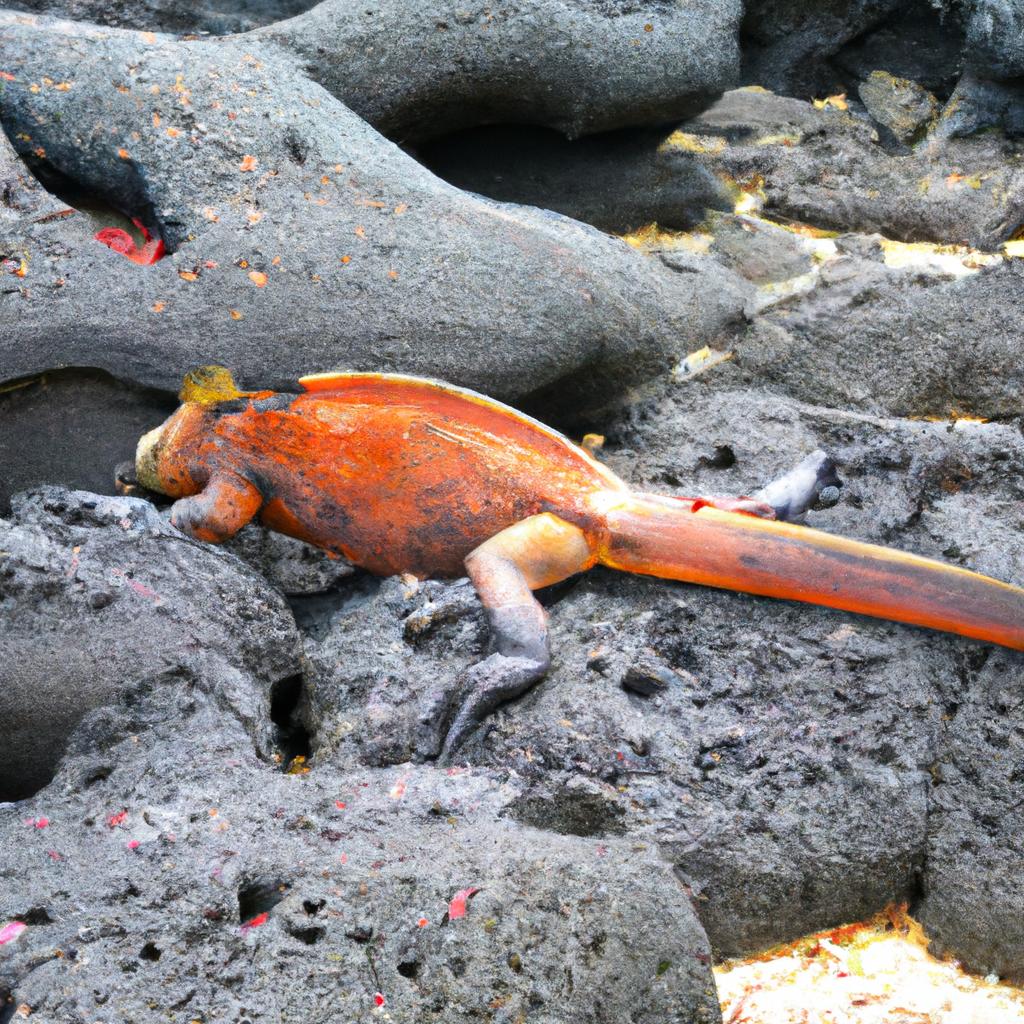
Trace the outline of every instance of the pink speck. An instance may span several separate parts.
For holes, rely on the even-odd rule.
[[[374,1003],[376,1007],[382,1007],[386,1004],[386,1000],[383,994],[377,991],[374,995]]]
[[[422,928],[427,926],[429,922],[426,917],[420,917],[417,922],[418,927]]]
[[[453,920],[466,916],[467,900],[480,891],[478,887],[469,887],[456,893],[449,903],[448,914],[449,920]]]
[[[61,855],[57,850],[52,849],[47,851],[47,855],[54,861],[61,861]]]
[[[625,757],[624,753],[620,751],[616,751],[616,759],[620,761],[624,761]]]
[[[137,849],[140,845],[140,841],[136,839],[132,839],[127,842],[127,847],[129,850],[133,850]]]
[[[398,779],[389,792],[389,796],[393,799],[401,799],[404,795],[406,791],[406,779]]]
[[[107,819],[107,824],[109,828],[114,828],[124,823],[128,817],[128,813],[125,809],[110,815]]]
[[[335,805],[337,809],[342,810],[346,809],[346,802],[338,800],[336,800]]]
[[[342,853],[339,858],[340,862],[343,864],[348,864],[348,857],[347,853]]]
[[[0,946],[13,940],[27,928],[27,925],[20,921],[12,921],[0,927]]]
[[[267,922],[269,916],[268,912],[262,912],[246,922],[242,924],[240,929],[243,933],[261,926]]]
[[[39,830],[44,829],[50,824],[49,819],[45,817],[40,817],[29,821],[29,823]]]

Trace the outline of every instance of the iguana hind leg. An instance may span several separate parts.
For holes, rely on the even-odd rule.
[[[441,759],[448,760],[482,719],[504,701],[517,697],[543,677],[550,664],[545,611],[533,596],[532,591],[558,582],[593,565],[596,559],[582,530],[547,512],[524,520],[500,532],[470,553],[465,560],[467,572],[485,608],[491,632],[493,653],[467,671],[453,693],[441,695],[441,700],[428,710],[421,753],[431,757],[441,744]]]

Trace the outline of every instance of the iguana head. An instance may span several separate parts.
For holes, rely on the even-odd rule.
[[[215,407],[222,403],[248,397],[251,393],[239,390],[229,370],[219,366],[204,366],[186,373],[179,396],[183,404],[163,424],[143,435],[136,446],[135,475],[138,483],[149,490],[177,497],[194,493],[200,488],[189,471],[189,465],[200,440],[206,433],[205,428],[213,417]]]

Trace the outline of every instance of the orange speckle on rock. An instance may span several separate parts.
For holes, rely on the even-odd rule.
[[[204,261],[204,267],[208,269],[214,269],[218,267],[217,261],[208,259]]]
[[[180,278],[188,282],[193,282],[199,279],[199,275],[196,271],[183,270],[179,270],[178,275]]]
[[[16,79],[14,75],[4,71],[0,71],[0,79],[8,81],[15,81]]]
[[[229,309],[229,313],[231,317],[234,321],[242,320],[244,315],[240,311],[236,309]]]
[[[365,228],[361,225],[360,225],[356,227],[354,232],[356,236],[362,239],[366,238]]]
[[[56,91],[66,92],[71,90],[72,83],[68,82],[60,82],[55,87]]]
[[[244,155],[239,168],[243,172],[250,172],[255,170],[258,162],[256,157],[249,154]]]
[[[247,221],[254,224],[259,222],[262,219],[263,215],[260,211],[252,211],[247,214]]]
[[[157,43],[157,36],[151,31],[144,31],[140,33],[143,42],[151,45]]]
[[[281,255],[276,255],[271,262],[273,266],[279,266],[281,263]]]
[[[159,127],[161,123],[161,118],[158,112],[154,112],[152,116],[153,127]]]
[[[653,25],[650,23],[646,23],[644,26],[644,32],[648,33],[653,32]]]
[[[322,184],[326,185],[331,183],[331,178],[327,175],[323,175],[320,180]]]
[[[403,202],[394,207],[394,214],[399,216],[405,213],[408,209],[408,204]]]
[[[346,254],[339,259],[342,264],[348,264],[351,260],[351,256]]]
[[[393,270],[389,270],[388,275],[389,279],[393,280],[397,280],[399,276],[397,270],[391,269]]]
[[[44,147],[40,146],[36,146],[33,151],[35,155],[41,159],[46,157],[46,153]]]
[[[161,313],[165,310],[166,306],[165,302],[157,300],[151,307],[152,312],[157,313]]]
[[[131,159],[130,155],[128,151],[122,147],[123,148],[119,148],[117,152],[119,157],[123,160],[127,160]]]
[[[166,134],[171,138],[177,138],[180,136],[180,132],[177,128],[173,127],[168,127],[166,130]]]
[[[202,213],[205,219],[211,222],[219,222],[219,216],[213,208],[207,206],[203,208]]]
[[[267,276],[265,273],[254,270],[249,272],[248,276],[250,279],[257,287],[262,288],[267,284]]]
[[[159,95],[160,91],[160,86],[157,84],[155,84],[150,87],[151,94],[155,95]]]

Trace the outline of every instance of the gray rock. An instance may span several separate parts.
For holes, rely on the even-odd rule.
[[[4,696],[0,744],[5,753],[0,774],[0,799],[8,800],[33,794],[51,778],[70,733],[88,710],[114,702],[131,686],[144,690],[206,688],[247,725],[257,749],[268,758],[274,746],[268,706],[274,685],[298,672],[298,636],[284,600],[237,559],[186,538],[163,521],[149,503],[133,498],[107,498],[85,492],[43,488],[14,498],[12,519],[0,521],[0,687]],[[97,772],[107,771],[106,754],[100,748],[90,752]]]
[[[702,221],[707,208],[728,210],[734,202],[729,190],[711,172],[683,150],[665,145],[666,131],[628,130],[570,141],[550,130],[502,126],[471,130],[420,148],[416,155],[439,176],[461,188],[497,199],[547,208],[612,232],[627,233],[653,222],[668,228],[689,228]]]
[[[742,76],[745,83],[804,98],[823,97],[842,90],[842,78],[828,60],[850,41],[884,22],[904,6],[897,0],[856,0],[852,2],[824,3],[810,6],[800,0],[753,0],[746,4],[742,27],[745,40]]]
[[[490,123],[534,124],[553,128],[569,137],[633,125],[662,124],[689,116],[738,80],[738,33],[741,5],[737,0],[695,0],[684,5],[661,0],[537,0],[523,7],[495,8],[483,2],[385,0],[368,8],[351,0],[327,0],[301,16],[254,32],[246,44],[266,38],[297,54],[313,78],[389,137],[404,141],[427,138],[469,126]]]
[[[187,34],[223,34],[241,32],[284,18],[292,17],[313,6],[316,0],[201,0],[197,3],[191,0],[89,0],[6,0],[5,5],[8,9],[68,18],[73,20],[134,29]]]
[[[550,1022],[635,1020],[640,1024],[716,1024],[720,1019],[706,936],[695,919],[687,894],[653,847],[623,839],[598,841],[522,825],[508,812],[521,792],[521,784],[488,771],[441,771],[431,766],[286,775],[255,759],[247,733],[208,689],[169,687],[92,714],[76,735],[74,747],[54,784],[33,800],[0,811],[0,841],[9,852],[0,868],[0,921],[21,920],[29,925],[0,960],[0,993],[15,1006],[26,1003],[41,1020],[149,1019],[155,1006],[173,1008],[185,1018],[351,1020],[377,1015],[405,1023],[487,1016],[511,1022],[525,1015]],[[111,773],[88,784],[96,747],[103,749]],[[463,891],[463,915],[451,902]]]
[[[560,383],[562,401],[584,402],[608,395],[671,364],[683,342],[712,336],[740,314],[713,263],[694,276],[675,274],[593,229],[548,213],[476,199],[439,181],[281,58],[252,42],[149,42],[138,33],[48,22],[25,24],[8,14],[0,22],[10,75],[0,105],[4,127],[28,155],[41,147],[48,165],[148,224],[175,253],[150,267],[138,267],[92,239],[84,226],[25,223],[6,239],[5,251],[28,254],[25,278],[4,275],[0,304],[0,364],[7,379],[62,365],[92,365],[137,384],[176,390],[185,368],[215,361],[233,368],[243,383],[280,388],[304,373],[338,368],[411,371],[441,377],[511,399]],[[45,77],[55,85],[31,88]]]
[[[945,742],[932,770],[936,782],[929,803],[929,839],[921,919],[937,952],[951,951],[970,969],[1020,982],[1024,977],[1024,887],[1021,882],[1024,857],[1021,841],[1023,819],[1020,792],[1024,753],[1020,690],[1024,667],[1020,658],[1006,652],[978,652],[964,686],[946,710]]]
[[[914,416],[1005,418],[1020,415],[1020,391],[1024,383],[1024,348],[1016,328],[1024,269],[1016,259],[952,280],[908,270],[892,270],[877,264],[872,275],[870,262],[846,256],[823,267],[817,287],[798,301],[764,313],[735,350],[745,372],[766,385],[809,402],[860,410]]]
[[[735,90],[682,128],[687,134],[724,139],[726,144],[709,145],[696,157],[714,171],[741,183],[763,182],[765,212],[836,231],[877,232],[898,240],[964,244],[991,250],[1010,237],[1024,219],[1024,160],[1017,145],[996,133],[918,148],[911,154],[893,155],[880,146],[872,126],[848,112],[814,108],[811,104],[754,90]]]
[[[356,571],[351,564],[340,558],[330,558],[326,553],[298,540],[269,530],[255,523],[251,523],[225,544],[225,548],[255,568],[271,583],[288,596],[306,596],[324,593]]]
[[[908,144],[923,133],[938,113],[939,105],[934,96],[921,86],[909,79],[897,78],[884,71],[873,71],[859,87],[860,98],[875,122],[888,131],[901,143]]]
[[[963,5],[963,16],[966,23],[966,43],[969,62],[978,72],[995,79],[1005,79],[1024,76],[1024,10],[1013,0],[967,0]]]

